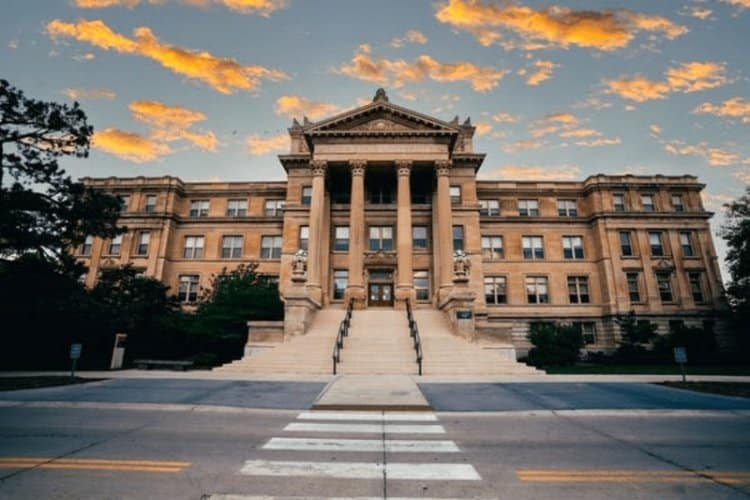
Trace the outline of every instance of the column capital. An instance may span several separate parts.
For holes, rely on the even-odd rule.
[[[413,165],[413,162],[410,160],[397,160],[393,163],[395,163],[397,170],[399,176],[409,176]]]
[[[309,164],[312,175],[316,177],[319,176],[324,176],[327,166],[327,162],[323,160],[310,160]]]
[[[452,164],[451,160],[438,160],[434,162],[435,170],[438,176],[447,176],[449,175]]]
[[[363,176],[365,172],[367,161],[365,160],[349,160],[349,164],[352,176]]]

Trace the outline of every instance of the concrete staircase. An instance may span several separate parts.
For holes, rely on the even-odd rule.
[[[323,309],[317,312],[311,326],[306,334],[294,338],[289,341],[271,349],[267,352],[262,352],[222,366],[213,370],[219,372],[233,372],[267,374],[332,374],[332,352],[339,326],[345,315],[345,309]]]
[[[470,342],[453,334],[447,318],[441,311],[417,309],[413,314],[419,330],[423,349],[423,375],[541,375],[543,372],[514,360],[503,359],[497,346],[484,345]]]

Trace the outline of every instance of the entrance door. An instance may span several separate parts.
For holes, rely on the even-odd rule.
[[[393,307],[393,285],[389,283],[369,283],[369,306],[378,307]]]

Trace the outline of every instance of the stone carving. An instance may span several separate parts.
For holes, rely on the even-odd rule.
[[[352,176],[364,176],[365,170],[367,163],[365,160],[349,160],[349,164],[351,171]]]
[[[388,102],[389,100],[387,96],[386,91],[382,88],[378,88],[373,99],[373,102],[383,101]]]
[[[327,164],[327,162],[320,160],[314,160],[310,162],[310,166],[311,172],[313,176],[324,176]]]
[[[292,279],[295,281],[304,281],[306,276],[307,266],[307,253],[304,249],[299,249],[295,254],[293,258],[292,267]]]
[[[395,163],[397,170],[399,176],[409,176],[412,168],[413,162],[408,160],[396,160]]]
[[[411,131],[415,129],[388,119],[379,118],[361,124],[351,128],[352,131],[394,131]]]
[[[437,176],[446,176],[450,174],[451,160],[438,160],[434,162]]]
[[[466,253],[462,250],[456,250],[453,255],[454,265],[454,279],[468,278],[471,265],[470,259]]]

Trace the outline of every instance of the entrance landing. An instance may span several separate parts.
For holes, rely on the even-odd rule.
[[[359,410],[382,411],[426,411],[432,409],[421,391],[410,375],[381,375],[377,377],[361,375],[343,375],[337,377],[326,387],[313,404],[312,408],[318,410]]]

